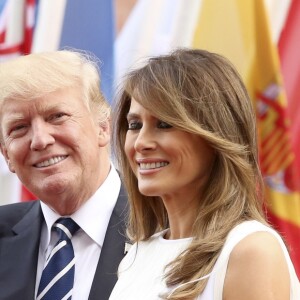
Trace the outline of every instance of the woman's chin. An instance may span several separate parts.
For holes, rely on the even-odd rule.
[[[145,196],[153,197],[155,196],[159,196],[160,193],[159,192],[157,188],[152,186],[147,186],[139,185],[139,189],[140,193],[144,195]]]

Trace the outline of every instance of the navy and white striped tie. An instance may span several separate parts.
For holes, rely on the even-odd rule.
[[[68,300],[72,298],[72,292],[74,280],[75,263],[73,245],[72,247],[71,238],[75,232],[80,228],[71,218],[59,218],[52,228],[58,233],[59,239],[57,243],[51,252],[46,262],[41,278],[36,300]]]

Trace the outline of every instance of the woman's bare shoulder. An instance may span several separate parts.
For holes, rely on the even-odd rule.
[[[273,233],[262,231],[250,234],[239,242],[234,248],[229,258],[228,266],[224,283],[223,300],[290,300],[290,284],[288,267],[286,259],[282,248],[277,237]]]

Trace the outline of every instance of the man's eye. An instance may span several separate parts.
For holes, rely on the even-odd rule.
[[[159,121],[157,125],[158,128],[163,129],[168,129],[173,127],[173,126],[165,122],[161,121]]]
[[[65,115],[66,114],[61,112],[59,113],[58,113],[54,116],[57,118],[59,118]]]
[[[8,131],[11,133],[16,133],[21,131],[26,128],[26,125],[24,124],[19,124],[14,126]]]
[[[11,131],[18,131],[23,129],[24,127],[25,129],[25,125],[21,124],[19,125],[18,125],[14,127],[13,127]]]
[[[128,130],[137,130],[141,129],[142,125],[142,124],[141,122],[133,121],[129,121],[128,124]]]
[[[66,114],[62,112],[58,112],[60,113],[57,113],[50,115],[51,116],[47,119],[50,121],[60,119],[65,116],[66,116]]]
[[[26,128],[29,126],[25,124],[18,124],[13,126],[7,130],[7,135],[11,137],[19,137],[17,136],[21,135],[26,132]]]

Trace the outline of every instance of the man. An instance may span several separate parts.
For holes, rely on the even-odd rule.
[[[123,190],[119,176],[110,161],[109,145],[110,135],[110,109],[99,89],[100,82],[96,64],[86,55],[70,51],[57,51],[47,53],[33,54],[0,64],[0,139],[1,151],[11,172],[15,172],[23,184],[41,200],[7,205],[0,207],[0,300],[55,299],[44,296],[52,286],[59,283],[58,277],[63,277],[62,274],[53,277],[51,283],[41,292],[40,287],[46,268],[54,257],[54,252],[61,253],[56,246],[60,241],[52,227],[63,227],[57,220],[63,217],[71,218],[78,226],[77,230],[66,244],[71,242],[74,259],[69,267],[73,272],[72,287],[65,299],[80,300],[91,299],[99,300],[108,299],[117,278],[117,267],[125,252],[124,220],[126,213],[127,198]]]

